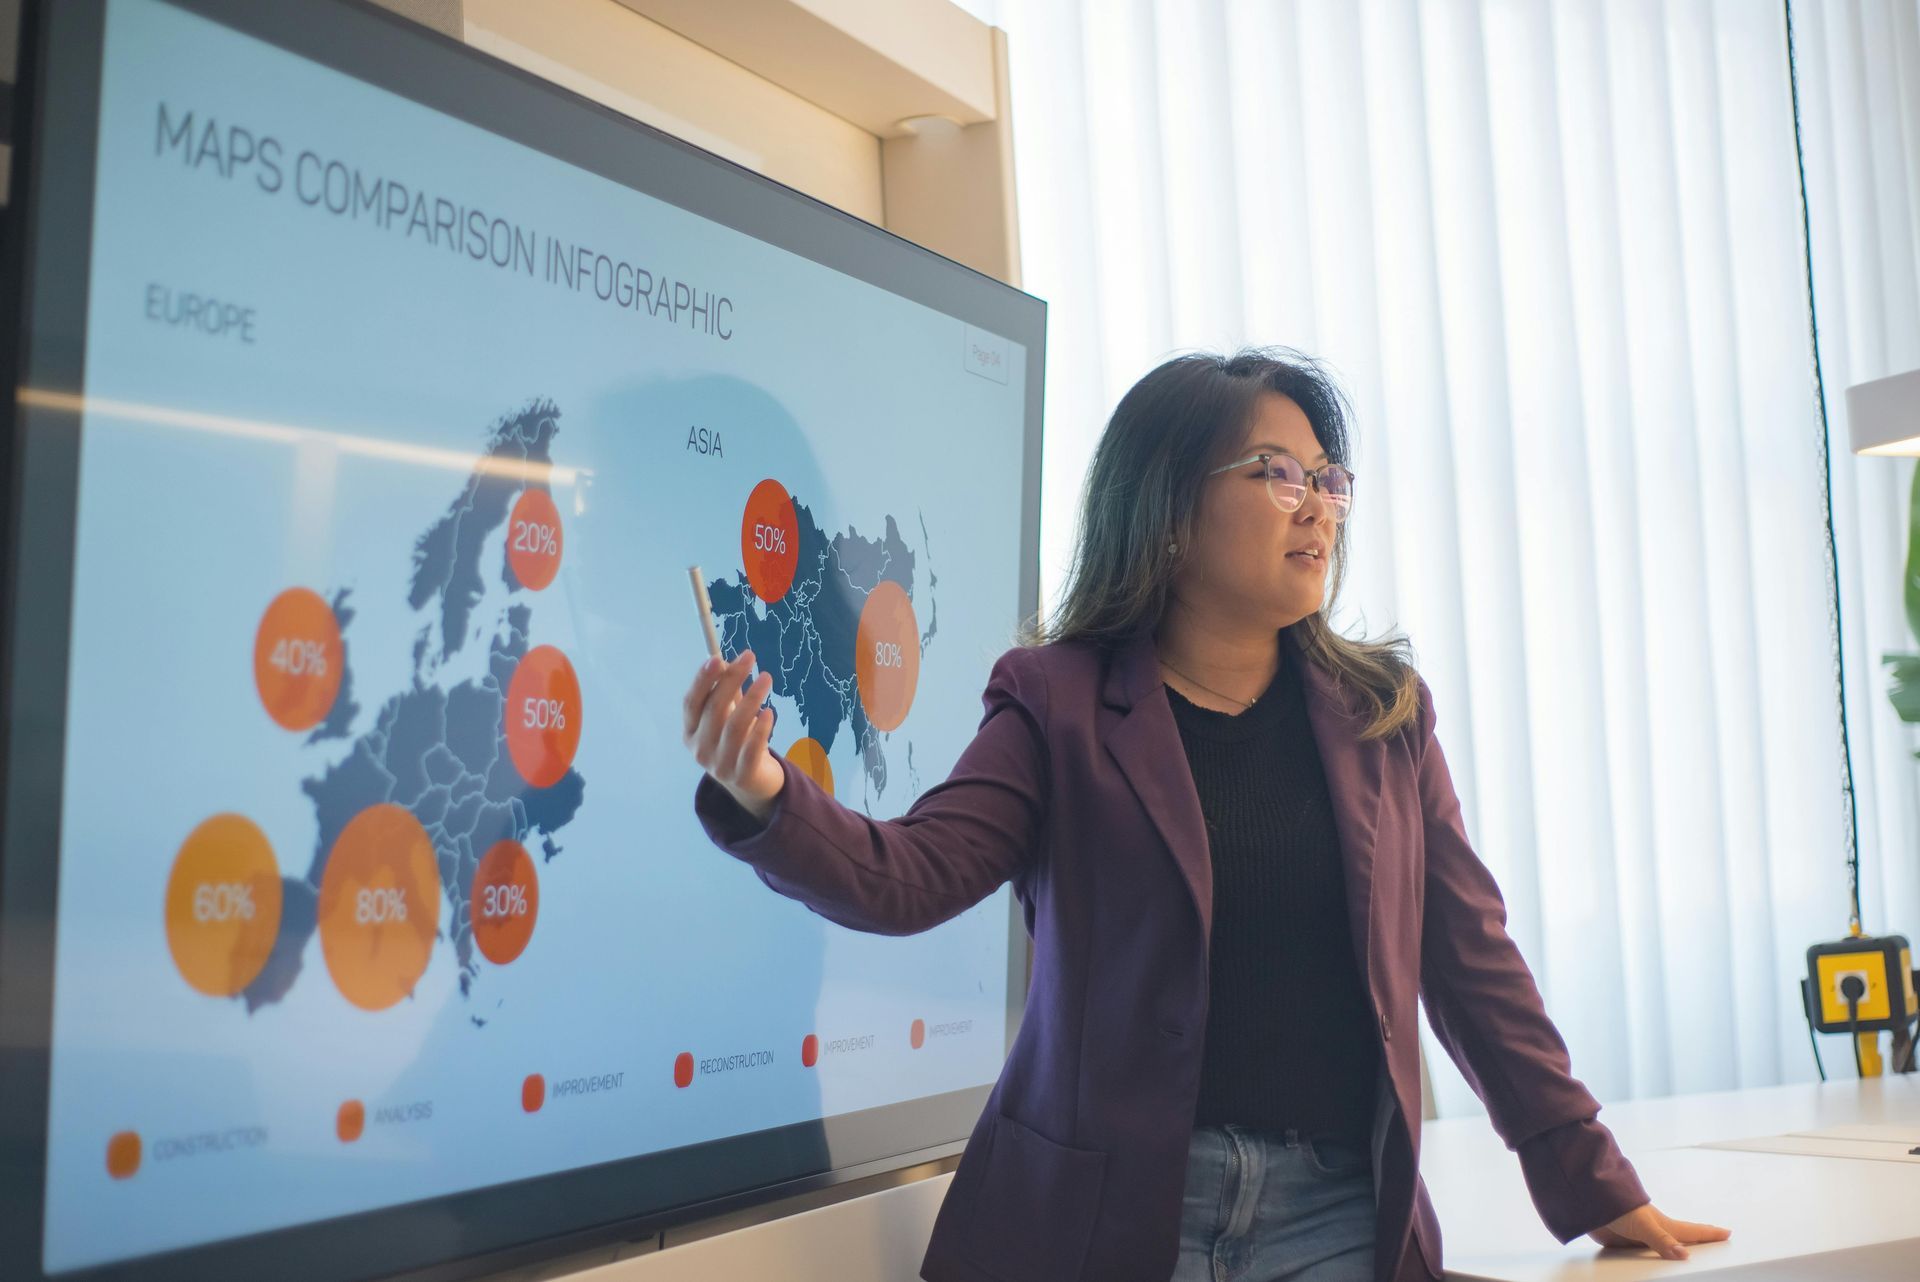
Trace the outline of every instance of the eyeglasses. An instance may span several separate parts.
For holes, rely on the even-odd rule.
[[[1228,464],[1208,474],[1212,476],[1256,463],[1262,464],[1268,496],[1275,506],[1284,512],[1294,512],[1303,504],[1309,483],[1320,492],[1334,521],[1339,524],[1347,519],[1352,507],[1354,476],[1350,470],[1337,463],[1329,463],[1317,469],[1308,469],[1291,455],[1260,453]]]

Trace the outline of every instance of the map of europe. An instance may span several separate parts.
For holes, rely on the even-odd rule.
[[[551,402],[536,401],[497,422],[488,437],[482,457],[444,513],[415,542],[407,605],[424,617],[411,645],[412,684],[383,702],[370,728],[353,738],[348,755],[300,785],[314,808],[318,831],[312,863],[304,876],[284,878],[281,926],[266,965],[242,995],[249,1012],[286,997],[301,972],[306,946],[315,933],[319,890],[330,852],[346,824],[368,807],[387,802],[405,807],[431,835],[450,912],[441,919],[453,945],[463,994],[468,994],[478,973],[468,896],[477,862],[495,842],[510,839],[532,848],[536,837],[544,863],[562,853],[553,835],[573,819],[584,799],[585,779],[572,769],[546,788],[531,787],[513,766],[504,735],[505,694],[517,664],[528,651],[532,609],[518,602],[508,606],[487,641],[485,675],[445,687],[437,679],[440,668],[480,634],[469,629],[490,571],[499,573],[510,591],[520,587],[504,557],[497,566],[482,562],[489,535],[503,526],[514,498],[549,463],[560,412]],[[355,718],[350,644],[344,654],[341,688],[328,718],[309,735],[308,743],[352,738]],[[344,589],[331,602],[344,636],[355,612]]]

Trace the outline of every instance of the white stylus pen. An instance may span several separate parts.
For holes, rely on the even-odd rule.
[[[697,564],[690,566],[688,571],[701,623],[710,655],[715,659],[725,661],[713,617],[711,603],[700,568]]]

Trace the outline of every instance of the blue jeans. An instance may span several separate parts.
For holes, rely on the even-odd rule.
[[[1375,1201],[1370,1151],[1365,1145],[1302,1137],[1292,1131],[1274,1135],[1231,1124],[1196,1128],[1190,1141],[1178,1258],[1171,1282],[1372,1282],[1374,1275]]]

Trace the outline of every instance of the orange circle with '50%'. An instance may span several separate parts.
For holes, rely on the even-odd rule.
[[[273,850],[264,833],[244,816],[225,812],[205,820],[191,832],[176,854],[168,882],[165,903],[166,934],[172,958],[183,979],[198,992],[217,997],[235,996],[256,978],[268,959],[277,936],[282,910],[282,882]]]
[[[345,826],[331,849],[321,883],[317,912],[323,955],[334,984],[347,1000],[365,1010],[384,1010],[409,995],[426,968],[439,925],[441,889],[433,841],[415,817],[401,806],[384,802],[362,811]]]
[[[751,493],[743,511],[741,537],[742,561],[750,586],[761,601],[769,603],[778,602],[786,596],[796,576],[800,553],[797,514],[791,496],[779,481],[767,479],[760,482]]]
[[[547,787],[559,781],[571,766],[580,739],[582,715],[578,678],[566,656],[554,646],[541,645],[528,652],[517,666],[509,684],[504,714],[506,739],[510,757],[523,778],[534,787]]]

